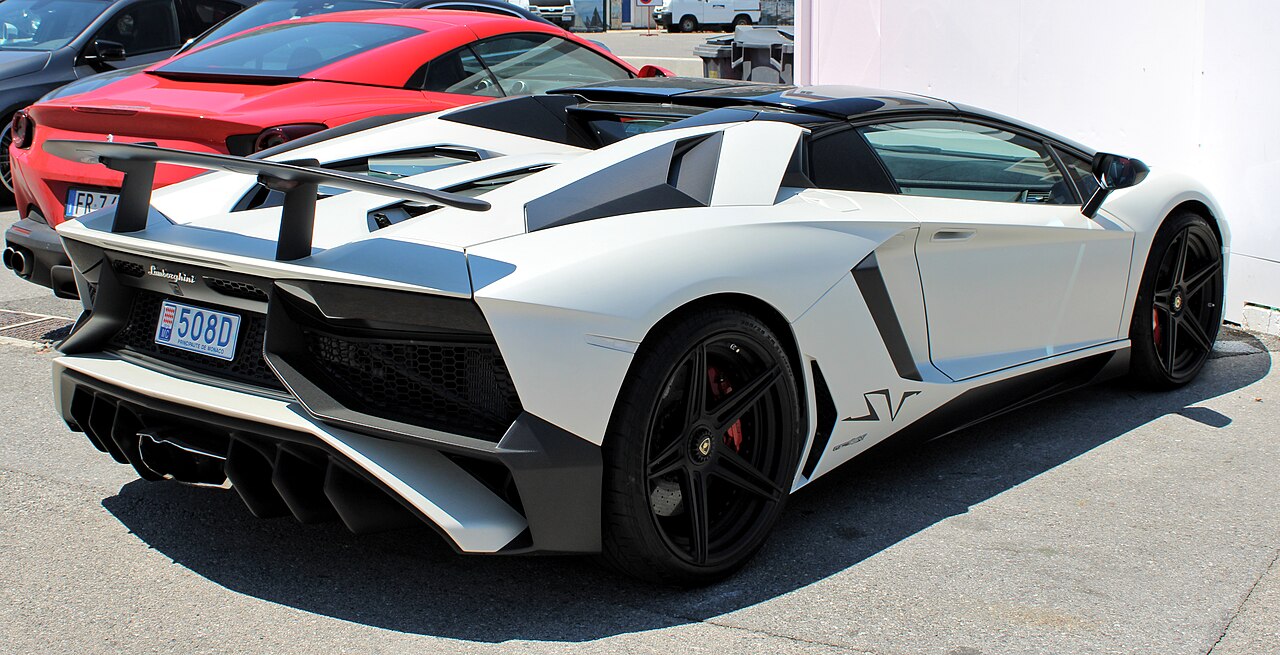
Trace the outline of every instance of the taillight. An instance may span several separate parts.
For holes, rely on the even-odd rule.
[[[11,131],[11,136],[12,144],[20,149],[26,149],[30,147],[33,139],[35,123],[30,117],[27,111],[24,109],[16,112],[12,120]]]
[[[265,129],[257,137],[254,144],[254,151],[257,152],[281,145],[287,142],[324,130],[328,126],[321,124],[295,124],[277,126]]]

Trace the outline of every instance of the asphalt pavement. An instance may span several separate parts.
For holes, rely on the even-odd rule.
[[[680,76],[703,76],[703,60],[693,54],[693,48],[709,38],[726,35],[720,32],[668,33],[664,30],[626,30],[582,35],[586,38],[602,43],[614,53],[638,68],[650,64],[664,68]]]
[[[39,334],[16,339],[0,333],[0,392],[4,401],[0,458],[0,653],[716,653],[844,653],[970,655],[1065,653],[1265,655],[1280,653],[1280,379],[1275,370],[1277,339],[1227,329],[1201,377],[1185,389],[1155,394],[1115,383],[1077,391],[932,442],[860,460],[799,492],[761,555],[741,575],[709,588],[690,591],[650,587],[611,575],[586,557],[487,557],[455,555],[428,529],[356,538],[337,525],[301,526],[288,519],[254,520],[232,491],[142,481],[63,426],[50,405],[50,350]],[[73,318],[78,307],[0,272],[0,323],[17,312]]]

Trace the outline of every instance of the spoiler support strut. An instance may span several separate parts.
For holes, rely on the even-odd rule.
[[[487,211],[491,205],[486,201],[456,194],[357,174],[319,168],[319,160],[309,159],[287,162],[276,162],[211,153],[198,153],[138,144],[127,144],[72,140],[52,140],[43,144],[46,151],[60,158],[87,164],[99,163],[125,174],[111,229],[115,234],[143,231],[147,225],[156,163],[164,163],[257,176],[258,182],[269,189],[285,193],[277,242],[276,261],[291,261],[311,255],[318,190],[320,185],[391,197],[416,203],[444,205],[471,211]]]

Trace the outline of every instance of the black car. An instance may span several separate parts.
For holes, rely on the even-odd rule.
[[[12,115],[50,91],[77,79],[118,68],[147,65],[171,56],[186,42],[244,8],[251,0],[4,0],[0,5],[0,120],[5,127],[0,135],[0,175],[7,190],[10,184],[8,164],[9,126]]]
[[[12,114],[40,99],[49,99],[93,90],[179,52],[255,27],[282,20],[332,12],[390,8],[429,8],[480,11],[542,22],[550,21],[504,0],[265,0],[256,4],[249,0],[5,0],[0,3],[0,26],[7,38],[0,42],[0,176],[6,194],[12,190],[8,153]],[[23,24],[13,29],[15,19]]]

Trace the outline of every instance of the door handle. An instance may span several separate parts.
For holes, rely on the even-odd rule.
[[[935,232],[932,236],[931,241],[941,241],[945,242],[950,241],[964,241],[973,238],[976,234],[976,230],[958,229],[952,229],[950,230],[940,230]]]

